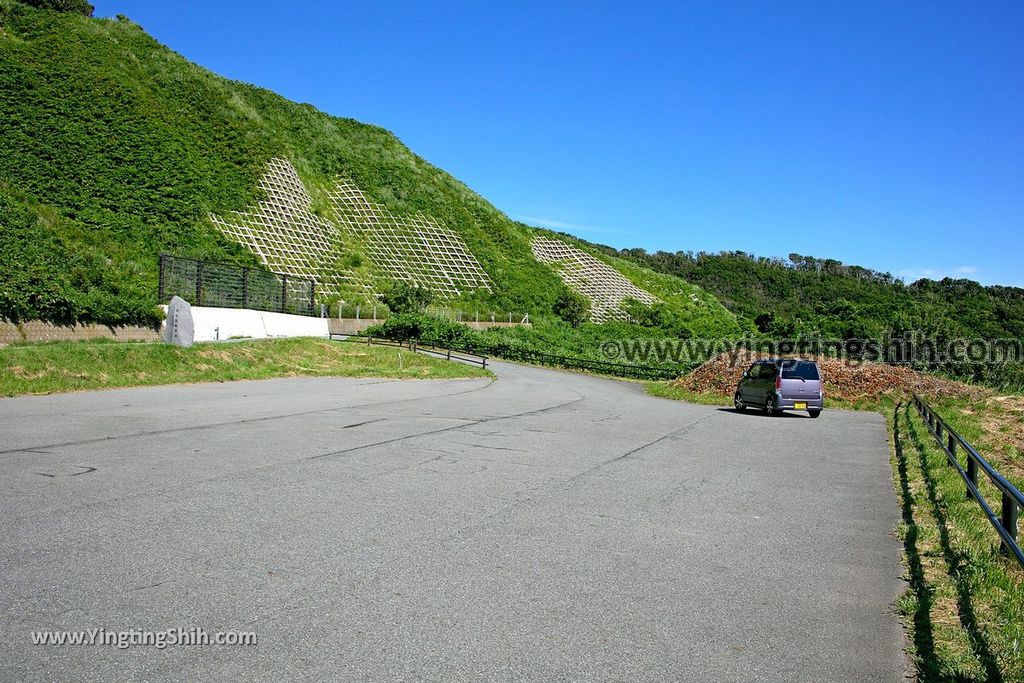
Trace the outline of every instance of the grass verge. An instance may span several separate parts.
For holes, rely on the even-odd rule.
[[[491,376],[489,372],[466,365],[387,347],[346,344],[313,338],[294,338],[197,345],[188,349],[166,344],[99,342],[69,342],[17,345],[0,348],[0,395],[39,394],[105,388],[301,376],[322,376],[411,378],[450,378]]]
[[[917,680],[923,683],[955,681],[1001,682],[1024,681],[1024,573],[1011,558],[999,554],[999,539],[976,502],[967,498],[963,482],[910,404],[900,397],[885,395],[844,402],[830,399],[826,407],[876,411],[886,416],[891,434],[893,478],[902,517],[896,532],[903,545],[908,589],[895,606],[908,631],[909,653],[914,660]],[[1020,436],[1024,424],[1018,410],[1024,398],[1003,396],[972,399],[944,399],[931,404],[1000,471],[1018,487],[1022,486]],[[731,405],[729,395],[690,392],[667,382],[647,382],[646,389],[653,396],[709,405]],[[983,484],[983,492],[998,507],[999,498],[992,487]]]
[[[999,554],[999,540],[976,502],[966,497],[964,483],[908,402],[894,405],[888,417],[893,437],[893,453],[896,487],[901,502],[902,518],[898,531],[903,544],[909,589],[897,605],[911,632],[911,653],[916,661],[919,681],[1024,681],[1024,573],[1012,560]],[[998,501],[990,487],[982,487],[988,499]],[[1001,468],[1001,457],[994,453],[990,461]],[[978,427],[966,423],[965,436]]]

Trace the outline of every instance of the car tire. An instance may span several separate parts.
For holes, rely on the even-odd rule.
[[[810,417],[813,418],[817,418],[821,415],[821,410],[809,410],[808,412]]]
[[[776,400],[773,396],[769,395],[765,400],[764,405],[764,411],[766,416],[774,416],[776,413]]]
[[[741,412],[745,411],[747,407],[743,401],[740,393],[736,392],[734,396],[734,407],[736,411]]]

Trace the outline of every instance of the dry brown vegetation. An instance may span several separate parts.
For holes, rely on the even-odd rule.
[[[897,392],[916,392],[933,398],[942,397],[979,399],[992,393],[983,388],[919,372],[904,366],[896,366],[877,363],[848,361],[841,359],[807,356],[819,363],[823,377],[826,396],[851,401]],[[724,353],[704,363],[688,375],[677,380],[675,384],[686,391],[732,395],[745,369],[753,362],[770,356],[751,352]]]

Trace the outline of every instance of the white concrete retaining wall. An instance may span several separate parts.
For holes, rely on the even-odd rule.
[[[327,337],[329,332],[328,319],[256,310],[192,306],[191,310],[195,329],[195,342],[230,339],[241,337],[253,338],[314,336]]]

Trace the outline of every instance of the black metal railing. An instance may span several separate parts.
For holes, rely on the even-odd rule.
[[[407,348],[411,351],[468,363],[478,365],[486,370],[488,357],[445,347],[421,344],[414,340],[402,341],[376,337],[369,335],[329,333],[329,339],[339,341],[345,341],[402,348]]]
[[[483,350],[453,347],[424,340],[411,342],[421,348],[440,348],[446,353],[468,354],[482,357],[481,352],[491,357],[546,366],[580,370],[615,376],[635,379],[662,380],[675,379],[689,371],[692,367],[642,366],[583,358],[562,356],[535,351],[497,345]],[[331,337],[354,337],[362,340],[366,336],[355,334],[350,335],[336,334]],[[408,348],[409,340],[401,340]]]
[[[162,254],[159,267],[159,303],[168,303],[173,296],[178,296],[194,305],[231,308],[242,308],[312,316],[315,309],[315,281],[267,271],[218,262],[204,261]]]
[[[641,366],[575,357],[562,356],[524,349],[498,347],[493,350],[491,354],[504,359],[560,368],[581,370],[620,377],[636,379],[659,380],[676,379],[689,369],[682,367]]]
[[[913,398],[914,405],[941,449],[945,452],[949,464],[956,468],[966,485],[966,495],[977,501],[1001,539],[1001,551],[1005,554],[1014,556],[1019,564],[1024,568],[1024,555],[1017,541],[1019,513],[1024,507],[1024,497],[1019,490],[1002,475],[923,400],[914,393]],[[982,472],[1001,494],[1000,514],[996,514],[982,493],[978,478]],[[964,452],[965,462],[961,465],[959,452]]]

